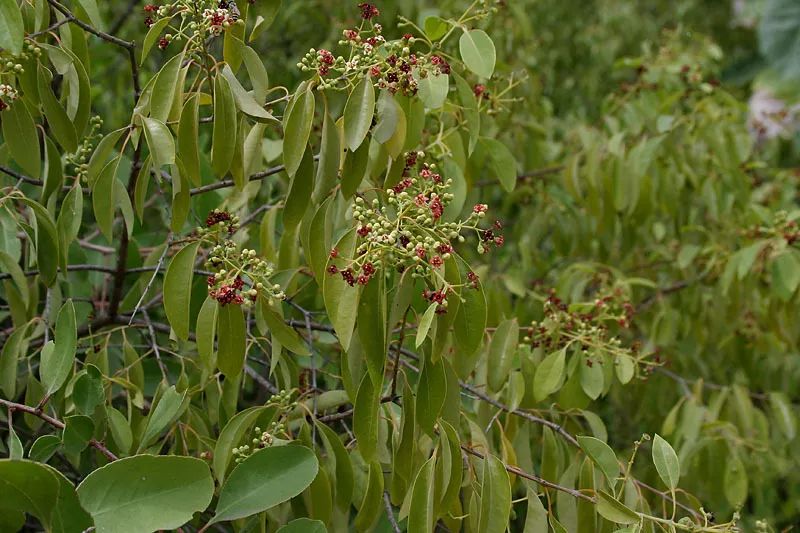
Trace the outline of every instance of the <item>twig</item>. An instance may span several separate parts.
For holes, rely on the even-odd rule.
[[[126,41],[95,28],[79,19],[67,8],[55,0],[47,0],[49,4],[64,15],[68,21],[77,25],[86,31],[95,35],[106,41],[127,49],[132,50],[135,45],[133,42]]]
[[[383,496],[385,506],[387,515],[389,522],[393,529],[394,533],[403,533],[394,515],[394,513],[388,491],[384,491]]]
[[[555,166],[547,167],[523,173],[517,176],[517,181],[525,181],[532,178],[541,177],[559,172],[565,168],[564,165],[559,165]],[[488,180],[481,180],[475,183],[475,187],[491,186],[497,184],[497,180],[490,179]]]
[[[40,409],[2,399],[0,399],[0,405],[4,405],[10,410],[23,412],[37,417],[54,427],[58,429],[65,429],[65,423],[45,413]],[[110,461],[114,461],[119,458],[113,453],[101,442],[95,439],[90,439],[89,444],[105,455]]]
[[[153,325],[149,317],[149,315],[146,311],[142,311],[142,314],[149,333],[152,348],[164,380],[168,385],[169,381],[168,376],[168,371],[161,358],[161,355]],[[130,320],[128,324],[130,325]]]
[[[169,250],[172,238],[172,232],[170,231],[167,237],[165,246],[154,268],[153,274],[143,290],[142,294],[135,306],[131,314],[129,325],[133,320],[136,314],[140,308],[146,296],[154,282]]]
[[[278,394],[279,392],[278,388],[258,373],[258,371],[253,368],[249,365],[245,365],[244,369],[247,375],[251,377],[257,384],[272,394]]]

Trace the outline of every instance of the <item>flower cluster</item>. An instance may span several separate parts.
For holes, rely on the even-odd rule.
[[[275,419],[271,422],[268,428],[264,430],[260,427],[256,426],[253,430],[253,437],[250,444],[246,444],[232,449],[235,463],[240,463],[255,452],[259,450],[273,445],[276,439],[288,440],[290,436],[287,431],[285,422],[289,412],[298,404],[292,400],[293,392],[291,391],[282,390],[277,394],[273,395],[267,403],[277,406],[278,414]]]
[[[771,226],[753,226],[743,231],[744,236],[752,239],[759,238],[773,238],[782,239],[789,246],[793,245],[800,242],[800,229],[796,220],[789,218],[787,211],[779,211],[775,213]]]
[[[203,12],[203,17],[208,27],[210,33],[214,36],[218,36],[228,27],[237,20],[228,8],[217,8],[215,9],[205,9]]]
[[[448,75],[451,69],[449,64],[445,58],[430,51],[424,53],[411,51],[416,38],[410,34],[405,34],[401,39],[388,41],[382,36],[383,27],[372,20],[381,13],[374,5],[361,2],[358,6],[361,14],[362,22],[359,27],[345,29],[339,45],[350,48],[345,55],[337,55],[328,50],[310,50],[297,65],[303,71],[315,72],[320,78],[319,89],[331,88],[338,90],[345,90],[364,78],[369,77],[376,87],[409,96],[416,94],[418,87],[418,80],[430,76]]]
[[[160,49],[165,50],[173,41],[180,40],[188,41],[187,49],[194,59],[198,59],[197,54],[204,53],[205,41],[209,38],[221,35],[226,29],[239,20],[239,11],[234,2],[230,1],[208,0],[176,0],[159,6],[148,2],[143,8],[145,15],[144,23],[148,27],[153,26],[157,20],[169,17],[171,22],[166,26],[168,31],[157,42]]]
[[[6,109],[10,107],[11,103],[18,98],[18,93],[12,86],[5,84],[0,84],[0,111],[4,111]]]
[[[483,204],[476,205],[466,220],[451,222],[445,221],[444,212],[453,197],[449,190],[453,180],[443,178],[437,171],[435,164],[422,163],[418,160],[425,155],[421,152],[406,153],[405,166],[400,183],[386,190],[384,194],[368,203],[361,197],[357,197],[352,211],[358,237],[355,257],[350,260],[339,258],[339,250],[331,249],[328,271],[330,275],[340,275],[350,286],[367,284],[378,272],[391,267],[403,272],[410,269],[412,277],[420,277],[428,281],[433,290],[426,290],[423,296],[430,302],[439,304],[441,313],[447,308],[446,298],[455,289],[444,277],[444,266],[454,253],[453,242],[465,242],[464,231],[473,231],[478,238],[477,250],[482,253],[488,249],[485,238],[487,231],[491,232],[491,242],[495,245],[502,244],[502,236],[494,234],[494,230],[486,230],[477,226],[489,208]],[[471,271],[464,286],[478,287],[478,277]]]
[[[265,260],[258,258],[254,250],[245,249],[239,250],[235,242],[230,238],[238,228],[238,218],[224,211],[214,210],[206,218],[206,228],[198,228],[197,232],[203,241],[212,246],[205,267],[216,272],[207,278],[209,296],[224,306],[229,304],[251,306],[260,295],[267,298],[269,302],[286,298],[279,285],[270,283],[269,279],[273,272],[273,266]]]
[[[545,352],[550,352],[571,346],[583,351],[615,360],[622,356],[629,356],[639,363],[643,363],[646,356],[640,353],[641,349],[640,343],[636,342],[624,347],[620,338],[610,333],[609,327],[629,328],[635,313],[634,305],[626,298],[621,289],[617,288],[591,302],[568,305],[555,295],[552,289],[543,304],[543,319],[539,321],[532,321],[524,339],[533,349],[540,348]],[[596,361],[590,358],[585,363],[590,366]],[[647,370],[654,363],[644,363]]]
[[[102,137],[101,129],[103,124],[102,118],[98,116],[93,116],[90,122],[90,131],[84,138],[81,144],[76,152],[67,156],[67,164],[72,166],[75,177],[83,182],[87,181],[88,166],[88,162],[95,147]]]

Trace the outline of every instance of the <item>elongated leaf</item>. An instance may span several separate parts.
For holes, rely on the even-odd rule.
[[[177,145],[177,155],[183,165],[184,170],[192,183],[200,184],[200,165],[198,140],[199,134],[199,96],[195,94],[188,98],[183,108],[178,128]]]
[[[313,189],[314,171],[314,160],[311,145],[307,146],[300,164],[291,180],[290,189],[288,193],[283,211],[283,221],[285,227],[292,229],[297,227],[305,214],[310,202]]]
[[[511,488],[508,474],[503,463],[491,454],[487,454],[483,462],[480,501],[480,524],[478,530],[484,533],[502,533],[506,530],[511,509]]]
[[[180,413],[185,394],[177,393],[174,386],[170,386],[163,394],[154,408],[152,409],[147,418],[147,423],[139,445],[140,450],[144,448],[158,435],[165,429],[170,426]]]
[[[496,53],[494,44],[492,40],[483,30],[477,29],[473,29],[463,33],[459,41],[460,54],[466,66],[476,74],[482,77],[487,78],[491,77],[494,70],[496,59]]]
[[[314,520],[307,518],[299,518],[292,521],[278,529],[276,533],[328,533],[324,523],[318,520]]]
[[[674,490],[677,486],[680,476],[680,463],[677,455],[669,443],[657,434],[654,437],[652,447],[652,457],[658,473],[660,477],[670,490]]]
[[[150,117],[158,120],[161,122],[166,122],[169,116],[175,96],[176,90],[176,86],[181,78],[179,74],[185,54],[181,53],[172,57],[161,69],[157,75],[153,88],[153,92],[150,103]]]
[[[560,387],[563,377],[565,368],[566,354],[565,349],[560,349],[548,355],[536,369],[533,388],[534,394],[536,401],[541,401]]]
[[[411,499],[408,522],[409,531],[424,533],[433,531],[434,517],[434,485],[435,477],[433,473],[435,461],[435,456],[428,459],[419,471],[414,482]]]
[[[344,112],[344,130],[345,144],[350,151],[354,151],[361,145],[370,129],[375,110],[375,98],[374,89],[371,79],[366,75],[353,90],[349,96]]]
[[[50,351],[48,358],[43,351],[40,369],[41,381],[48,396],[59,390],[66,381],[72,369],[77,346],[77,330],[75,312],[71,298],[65,302],[61,308],[56,321],[55,344],[54,349]]]
[[[620,524],[637,524],[640,520],[639,516],[632,510],[617,500],[604,490],[598,490],[598,498],[597,509],[600,515],[612,522]]]
[[[53,77],[50,73],[44,66],[40,65],[38,77],[38,90],[44,113],[46,117],[52,133],[59,145],[67,152],[71,153],[76,151],[78,146],[77,134],[74,126],[67,113],[56,98],[50,85],[50,81]]]
[[[59,250],[59,246],[58,233],[54,222],[49,212],[40,204],[27,198],[22,198],[20,201],[26,204],[33,211],[36,222],[37,230],[37,239],[36,243],[37,263],[42,281],[49,287],[56,281],[58,265],[61,264],[62,268],[65,261]]]
[[[491,169],[498,179],[502,188],[508,192],[513,191],[516,185],[517,174],[516,161],[513,155],[505,144],[495,139],[483,137],[479,140],[485,147],[488,155]]]
[[[239,109],[247,115],[256,119],[264,121],[275,121],[276,119],[260,105],[252,95],[244,89],[229,66],[226,64],[223,68],[222,73],[228,81],[235,101]]]
[[[210,524],[246,517],[271,508],[299,494],[312,483],[318,472],[318,461],[313,452],[305,447],[292,445],[266,448],[256,452],[236,467],[231,473],[221,490],[214,517]]]
[[[163,122],[152,118],[142,117],[144,135],[149,149],[153,165],[156,169],[160,169],[162,166],[175,164],[175,143],[172,135],[169,129]]]
[[[380,515],[383,509],[383,473],[380,464],[374,461],[369,464],[369,471],[367,483],[363,498],[359,507],[359,511],[355,519],[354,524],[358,531],[367,531],[371,528]]]
[[[178,528],[190,520],[194,513],[205,510],[211,501],[214,490],[213,481],[207,464],[202,460],[189,457],[139,455],[115,461],[90,473],[79,485],[77,491],[81,505],[91,514],[97,530],[112,533],[132,533]]]
[[[6,49],[16,56],[22,52],[24,29],[22,16],[16,0],[0,0],[0,48]]]
[[[507,380],[513,361],[519,337],[519,327],[516,319],[503,321],[499,324],[492,338],[489,354],[488,383],[491,390],[496,392],[500,390]]]
[[[261,308],[262,314],[272,336],[280,341],[281,345],[294,353],[301,355],[309,355],[310,353],[308,346],[300,337],[294,329],[286,324],[285,320],[273,309],[268,304],[263,298],[261,301]]]
[[[479,284],[478,289],[470,289],[462,290],[461,296],[465,301],[458,306],[454,324],[454,342],[463,356],[471,356],[482,344],[487,317],[487,310],[486,301],[482,286]]]
[[[21,101],[16,104],[10,106],[3,112],[2,128],[3,138],[8,146],[10,155],[29,176],[38,179],[41,175],[41,156],[38,135],[34,121],[27,108]],[[0,18],[3,14],[2,1],[0,1]],[[0,35],[3,31],[2,26],[4,22],[0,22]],[[0,48],[5,48],[1,43]]]
[[[219,306],[217,316],[218,346],[218,355],[217,360],[219,369],[227,378],[232,379],[239,375],[243,368],[246,349],[246,326],[243,311],[239,305],[229,304],[230,305]]]
[[[429,305],[419,322],[417,329],[415,341],[415,346],[418,348],[424,341],[432,324],[438,304],[434,303]]]
[[[445,74],[434,75],[429,73],[426,77],[420,77],[418,72],[415,70],[415,77],[417,78],[419,90],[418,94],[426,108],[433,110],[441,108],[446,100],[449,89],[449,76]]]
[[[156,21],[150,28],[145,36],[142,46],[142,52],[140,62],[143,64],[153,46],[159,39],[163,31],[171,21],[172,17],[166,17]]]
[[[242,439],[259,417],[268,409],[275,409],[268,406],[256,406],[241,411],[230,419],[221,432],[215,446],[212,467],[214,472],[214,476],[220,484],[224,481],[226,472],[231,460],[232,450]]]
[[[225,77],[217,75],[214,82],[214,120],[212,136],[212,148],[211,157],[212,169],[218,178],[224,177],[228,172],[233,161],[237,139],[237,120],[235,103],[229,83]]]
[[[365,460],[369,461],[376,457],[378,434],[378,421],[380,402],[380,392],[373,383],[368,374],[365,374],[360,384],[354,405],[353,430],[358,442],[359,451]]]
[[[293,177],[299,168],[307,147],[313,122],[315,106],[315,100],[313,92],[307,87],[300,87],[296,93],[284,124],[283,155],[283,160],[288,176]]]
[[[172,258],[167,268],[164,279],[164,306],[167,318],[175,334],[181,339],[186,340],[189,334],[189,312],[193,272],[199,241],[185,246]]]
[[[615,453],[606,443],[596,438],[588,436],[578,436],[577,439],[581,447],[590,459],[595,463],[606,478],[609,486],[613,487],[620,472],[620,467]]]

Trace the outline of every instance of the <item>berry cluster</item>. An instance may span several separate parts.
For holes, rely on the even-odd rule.
[[[448,75],[451,67],[445,58],[430,51],[423,53],[412,52],[412,47],[416,39],[412,34],[405,34],[401,39],[387,41],[382,34],[382,26],[372,20],[381,13],[374,5],[361,2],[358,6],[361,14],[362,21],[359,27],[344,30],[339,45],[349,47],[349,51],[344,55],[335,55],[331,51],[311,49],[297,65],[303,71],[315,72],[318,76],[320,89],[331,88],[337,90],[344,90],[353,86],[366,76],[372,79],[376,87],[409,96],[416,94],[418,87],[418,79],[430,76]]]
[[[425,278],[435,290],[427,290],[423,295],[427,300],[439,304],[441,313],[447,308],[446,298],[455,288],[445,280],[443,273],[444,264],[454,253],[453,242],[465,242],[462,232],[472,230],[478,238],[477,250],[482,254],[487,250],[486,231],[490,232],[492,245],[502,244],[502,237],[489,230],[480,229],[477,224],[486,214],[488,208],[483,204],[476,205],[466,220],[451,222],[444,221],[444,211],[453,197],[449,190],[453,180],[443,178],[436,170],[436,165],[419,162],[423,152],[406,153],[406,163],[401,181],[368,204],[362,197],[357,197],[352,211],[358,237],[355,257],[351,260],[339,259],[339,250],[331,249],[328,273],[332,275],[338,274],[350,285],[365,285],[381,270],[392,267],[401,272],[411,269],[412,277]],[[477,288],[478,277],[470,271],[466,285]],[[497,222],[495,229],[501,227]]]
[[[292,401],[292,391],[281,390],[278,394],[272,396],[268,401],[267,405],[273,404],[279,410],[275,420],[270,423],[269,427],[265,430],[257,426],[253,430],[254,436],[251,442],[252,446],[248,444],[233,448],[232,452],[236,464],[240,463],[246,459],[255,452],[261,449],[271,446],[275,443],[275,439],[289,440],[292,436],[288,433],[285,421],[290,411],[297,405],[297,401]]]
[[[782,239],[789,247],[800,242],[800,229],[796,220],[789,218],[787,211],[777,211],[774,216],[773,221],[771,226],[753,226],[747,229],[743,232],[744,236],[752,239],[761,238],[773,238]]]
[[[629,328],[635,312],[633,304],[626,298],[621,289],[617,288],[597,298],[592,302],[568,305],[555,295],[552,289],[543,304],[543,320],[532,322],[523,340],[535,349],[540,348],[546,352],[552,352],[569,346],[576,347],[585,352],[608,357],[613,360],[621,356],[629,356],[641,363],[645,357],[640,354],[641,347],[639,342],[634,342],[628,347],[622,345],[622,340],[609,332],[609,325],[615,325],[621,328]],[[593,364],[592,359],[587,359],[587,366]]]
[[[102,137],[101,129],[104,121],[98,116],[93,116],[90,122],[90,131],[84,138],[81,144],[76,152],[67,156],[67,164],[72,166],[75,177],[83,182],[87,181],[88,161],[96,145]]]
[[[12,86],[5,84],[0,84],[0,111],[4,111],[4,110],[9,108],[12,102],[18,98],[18,93]]]
[[[216,273],[207,277],[209,296],[224,306],[229,304],[249,306],[256,302],[259,295],[266,297],[271,304],[274,299],[280,300],[286,298],[279,285],[269,283],[269,278],[273,273],[273,266],[266,261],[257,257],[254,250],[244,249],[238,252],[238,245],[230,238],[238,228],[238,218],[224,211],[214,210],[206,218],[206,228],[198,228],[197,233],[203,242],[211,246],[210,253],[205,266]]]

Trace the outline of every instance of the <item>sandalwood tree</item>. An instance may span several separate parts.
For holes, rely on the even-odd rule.
[[[728,11],[698,1],[637,3],[474,0],[357,2],[321,0],[176,0],[155,4],[118,0],[0,0],[0,456],[0,531],[224,531],[539,532],[772,531],[794,524],[800,515],[797,440],[799,219],[795,149],[788,140],[762,140],[763,124],[747,120],[747,88],[733,78],[725,53],[742,58],[758,36],[726,34]],[[791,31],[800,28],[800,11],[773,0],[763,14],[762,51],[771,76],[793,76]]]

